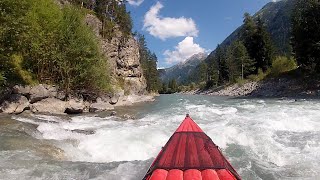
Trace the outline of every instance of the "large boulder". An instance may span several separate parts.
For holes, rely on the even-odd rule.
[[[66,104],[66,106],[65,113],[70,114],[78,114],[83,113],[83,112],[85,108],[85,102],[84,104],[83,100],[76,99],[73,99],[69,100]]]
[[[109,103],[113,105],[118,103],[120,96],[118,95],[113,95],[115,96],[111,97]]]
[[[28,109],[29,103],[28,99],[24,96],[17,94],[13,94],[9,96],[9,98],[2,103],[0,108],[0,112],[2,112],[10,114],[17,114],[23,112],[27,107]]]
[[[65,111],[67,106],[67,102],[59,100],[60,99],[52,98],[48,98],[37,102],[30,105],[31,111],[35,113],[44,113],[59,114],[63,114]]]
[[[30,89],[30,103],[33,103],[42,100],[42,99],[56,97],[57,95],[57,88],[53,86],[42,84],[38,84],[40,85],[35,86]]]
[[[38,84],[40,85],[32,86],[27,86],[17,85],[13,87],[12,93],[15,94],[20,94],[25,96],[29,98],[30,102],[30,103],[34,103],[43,99],[51,97],[56,97],[58,92],[56,87],[54,86],[43,84]]]
[[[12,93],[15,94],[21,94],[25,96],[29,96],[30,94],[31,87],[29,86],[15,85],[12,90]]]

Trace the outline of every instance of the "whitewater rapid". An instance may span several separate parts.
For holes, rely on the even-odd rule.
[[[98,114],[91,114],[70,117],[43,115],[20,115],[9,117],[16,123],[7,123],[0,128],[0,143],[2,142],[0,149],[0,178],[9,179],[105,179],[137,180],[141,179],[154,158],[184,118],[187,112],[222,150],[243,179],[317,179],[320,174],[320,100],[310,100],[246,99],[233,99],[220,97],[176,95],[165,95],[159,97],[154,103],[136,108],[136,119],[124,119],[117,117],[102,116]]]

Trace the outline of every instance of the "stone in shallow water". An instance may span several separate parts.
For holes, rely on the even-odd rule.
[[[113,110],[114,109],[114,105],[113,107],[110,103],[106,102],[96,102],[98,103],[94,103],[90,105],[89,112],[100,112],[109,110]]]

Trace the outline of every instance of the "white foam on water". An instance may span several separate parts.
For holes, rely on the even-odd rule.
[[[155,112],[146,114],[141,119],[122,121],[114,117],[103,118],[90,115],[72,117],[69,121],[53,116],[36,116],[37,121],[32,118],[14,117],[20,121],[39,125],[37,129],[42,134],[41,138],[59,140],[58,146],[63,149],[67,156],[68,160],[75,161],[100,162],[130,161],[108,172],[109,177],[116,177],[123,171],[134,171],[134,166],[131,162],[138,160],[145,160],[155,157],[184,118],[185,113],[189,113],[199,125],[226,154],[231,159],[231,163],[240,169],[241,174],[246,175],[243,179],[263,179],[267,178],[274,179],[281,177],[285,178],[290,177],[290,173],[298,179],[302,177],[314,177],[320,175],[320,101],[303,101],[299,102],[291,101],[286,102],[277,100],[228,100],[216,102],[215,99],[195,102],[188,99],[188,96],[180,96],[176,103]],[[232,147],[244,150],[240,158],[227,150]],[[135,173],[123,174],[123,180],[134,179]],[[75,130],[93,131],[93,135],[82,133]],[[260,172],[272,172],[264,176]],[[260,167],[259,173],[254,172]],[[312,170],[311,175],[305,174]],[[50,121],[56,123],[48,123]]]

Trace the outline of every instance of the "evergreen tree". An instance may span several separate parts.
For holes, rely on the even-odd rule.
[[[158,72],[157,67],[157,56],[148,49],[144,36],[140,34],[137,34],[137,37],[139,46],[140,62],[142,66],[144,76],[145,76],[147,83],[147,90],[150,92],[158,92],[160,89],[160,81]]]
[[[163,82],[160,90],[159,93],[164,94],[168,93],[168,84],[164,82]]]
[[[274,55],[274,48],[270,35],[266,30],[266,28],[263,22],[260,17],[258,17],[257,22],[256,40],[257,44],[256,58],[257,58],[256,66],[257,68],[261,68],[264,72],[265,71],[271,66],[273,57]]]
[[[228,47],[227,52],[227,63],[229,78],[230,81],[234,83],[237,78],[241,77],[242,79],[249,75],[253,73],[255,69],[254,65],[254,61],[250,59],[246,48],[241,41],[235,41]]]
[[[313,72],[320,72],[320,0],[298,0],[295,6],[294,12],[292,15],[292,43],[293,51],[297,60],[298,64],[304,69]]]
[[[208,62],[209,60],[208,67],[209,65],[208,70],[208,81],[210,81],[210,84],[216,85],[217,87],[219,79],[219,75],[218,64],[215,59],[215,55],[211,56],[209,56]]]
[[[271,35],[267,32],[265,27],[261,19],[259,17],[256,22],[248,13],[244,13],[244,29],[241,35],[241,39],[244,43],[245,47],[246,47],[248,52],[251,59],[255,61],[256,73],[260,68],[264,71],[266,71],[268,67],[270,67],[272,63],[272,59],[274,54],[274,50],[270,36]]]
[[[200,82],[204,82],[208,80],[207,73],[208,75],[208,68],[206,63],[205,62],[201,62],[199,66],[199,70],[198,73],[199,73],[198,77],[200,78]]]
[[[228,81],[228,75],[227,66],[226,62],[225,49],[218,45],[216,49],[216,53],[214,57],[215,57],[214,60],[216,63],[217,68],[218,72],[218,84],[222,84],[227,81]]]
[[[257,55],[256,57],[257,46],[256,33],[257,28],[255,22],[249,13],[245,13],[244,16],[244,20],[243,31],[241,34],[241,39],[243,42],[248,52],[250,57],[256,62],[257,62]]]
[[[168,92],[170,93],[174,93],[178,91],[178,85],[175,79],[173,79],[169,81],[168,86]]]

